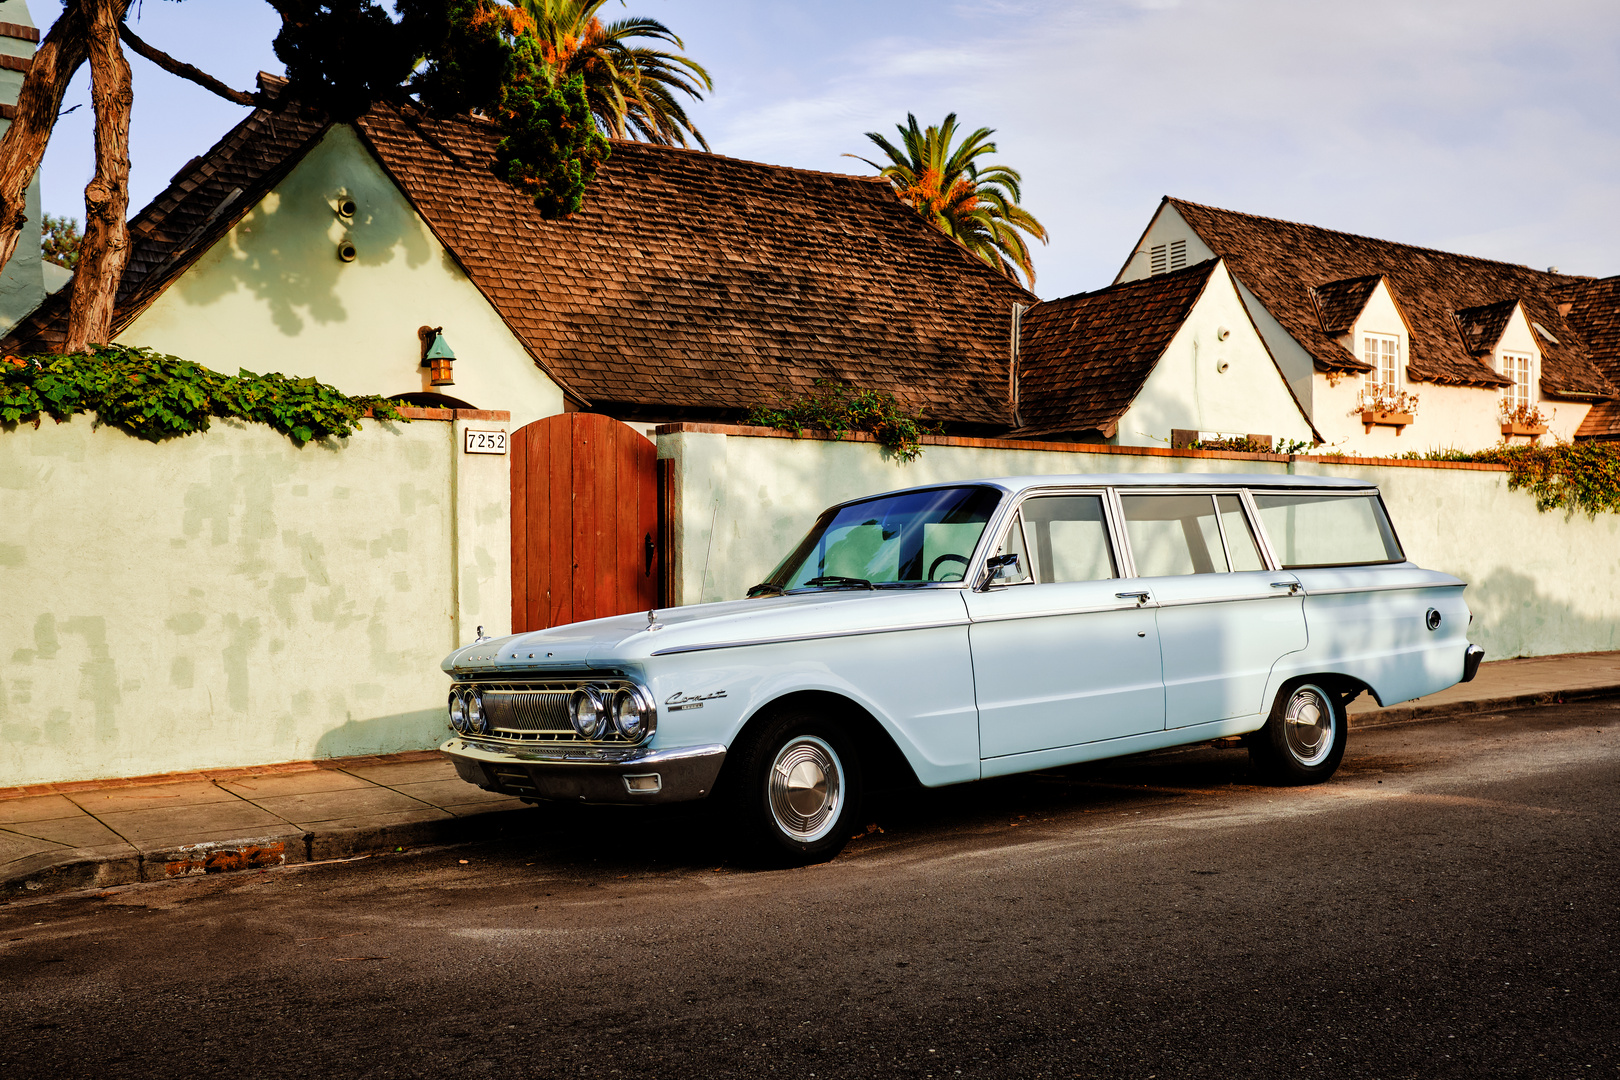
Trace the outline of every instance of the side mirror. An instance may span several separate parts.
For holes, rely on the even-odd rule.
[[[980,589],[986,588],[1000,579],[1006,578],[1010,579],[1020,577],[1020,563],[1019,556],[1015,553],[1009,553],[989,558],[986,563],[984,579]]]

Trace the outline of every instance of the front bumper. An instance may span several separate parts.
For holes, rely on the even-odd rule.
[[[514,747],[490,740],[458,736],[447,741],[439,749],[452,760],[461,778],[489,790],[522,798],[593,803],[665,803],[701,799],[712,791],[727,752],[721,744],[656,750],[644,748],[544,748],[532,746]]]

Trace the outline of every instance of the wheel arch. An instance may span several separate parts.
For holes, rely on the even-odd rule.
[[[1338,697],[1341,709],[1347,713],[1349,704],[1363,693],[1367,693],[1381,705],[1382,701],[1375,687],[1359,677],[1342,672],[1326,671],[1292,672],[1284,676],[1279,673],[1274,675],[1263,717],[1268,717],[1282,699],[1296,687],[1306,684],[1314,684]]]
[[[831,690],[803,689],[788,692],[766,702],[756,709],[734,736],[733,746],[749,737],[751,733],[785,710],[801,709],[834,713],[845,724],[856,744],[869,785],[876,788],[920,786],[920,781],[912,765],[892,735],[870,711],[851,698]],[[720,782],[724,782],[726,770],[723,766]]]

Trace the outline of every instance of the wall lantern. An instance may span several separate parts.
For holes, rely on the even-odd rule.
[[[430,368],[430,383],[434,386],[453,385],[453,365],[455,354],[448,344],[443,332],[443,328],[423,328],[426,345],[421,366]]]

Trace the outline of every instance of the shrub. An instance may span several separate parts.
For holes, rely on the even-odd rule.
[[[91,353],[0,359],[0,424],[39,423],[43,414],[63,423],[77,413],[94,413],[100,421],[152,442],[207,430],[213,417],[232,418],[265,424],[301,445],[314,440],[351,435],[368,410],[379,419],[404,419],[392,402],[377,396],[350,397],[312,378],[292,378],[276,373],[259,375],[243,370],[231,377],[188,361],[144,348],[108,345],[93,347]]]
[[[813,390],[798,399],[783,398],[776,408],[761,406],[751,410],[745,422],[800,434],[807,428],[826,430],[839,440],[848,430],[869,432],[902,463],[914,460],[922,453],[921,436],[940,433],[938,425],[928,423],[921,410],[913,414],[905,411],[890,392],[854,389],[832,380],[818,379]]]

